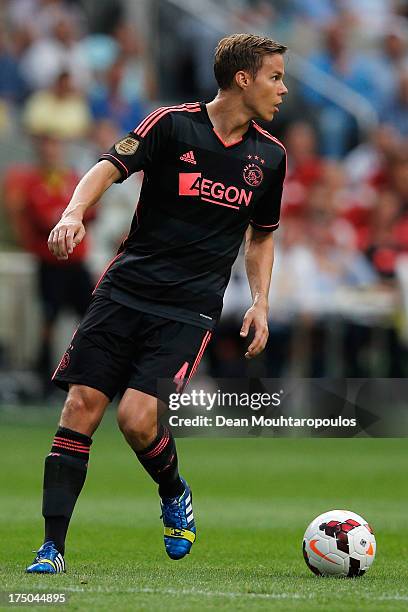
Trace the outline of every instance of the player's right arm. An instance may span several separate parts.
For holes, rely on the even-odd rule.
[[[143,120],[136,129],[120,140],[106,153],[101,156],[100,160],[80,181],[67,208],[64,212],[59,222],[51,232],[48,241],[49,250],[59,259],[67,259],[74,249],[82,240],[85,234],[83,219],[85,211],[99,200],[105,191],[114,183],[121,183],[134,173],[140,170],[145,170],[156,163],[165,146],[171,132],[172,122],[170,114],[173,107],[163,107],[154,111]]]
[[[48,247],[51,253],[58,259],[62,260],[67,259],[77,245],[81,242],[84,237],[86,232],[83,222],[83,218],[86,210],[95,204],[109,187],[120,178],[120,171],[111,163],[107,160],[102,160],[92,167],[84,176],[78,184],[69,203],[60,220],[50,233],[48,240]]]

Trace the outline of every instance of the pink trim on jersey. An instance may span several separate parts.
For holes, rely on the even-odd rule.
[[[274,224],[268,225],[263,225],[256,222],[251,219],[250,222],[257,226],[262,227],[268,228],[275,227],[279,225],[279,222],[278,222]]]
[[[287,152],[285,147],[282,142],[268,132],[262,128],[254,121],[252,121],[254,127],[262,134],[266,137],[270,139],[277,144],[284,150],[285,154],[285,176],[286,178],[287,170],[287,163],[288,165],[287,156]]]
[[[227,148],[235,145],[239,143],[243,140],[243,137],[242,137],[238,140],[232,143],[228,144],[226,143],[218,133],[214,127],[213,126],[213,130],[215,134],[222,144]]]
[[[123,162],[113,155],[108,153],[104,153],[102,157],[104,158],[108,156],[108,157],[112,157],[114,159],[119,163],[121,164],[121,165],[125,170],[127,174],[128,177],[129,175],[129,171],[125,165],[124,166]]]
[[[164,110],[172,108],[176,109],[182,106],[192,106],[196,107],[200,102],[196,102],[194,103],[185,103],[181,105],[176,105],[159,107],[146,116],[132,132],[137,133],[145,127],[150,120],[152,120],[156,115]]]
[[[103,271],[96,284],[92,293],[92,295],[93,295],[103,279],[109,269],[118,258],[122,255],[123,255],[123,251],[122,253],[117,254],[107,265]]]
[[[252,122],[253,126],[261,133],[275,142],[282,147],[286,154],[286,149],[282,142],[265,130],[254,121]]]
[[[207,331],[204,337],[201,345],[193,365],[189,376],[185,385],[185,388],[195,373],[198,367],[203,355],[206,348],[211,338],[212,334],[211,332]]]
[[[232,205],[213,200],[207,198],[201,197],[201,200],[204,201],[218,205],[228,207],[239,210],[239,207],[237,206]]]
[[[171,112],[200,112],[202,107],[198,107],[182,108],[169,108],[163,111],[159,114],[151,121],[149,125],[148,125],[136,134],[144,138],[148,133],[161,118],[167,114]]]
[[[149,122],[159,113],[167,109],[177,109],[183,107],[196,107],[200,105],[199,101],[192,103],[186,103],[179,105],[164,106],[157,109],[153,111],[142,120],[138,126],[134,130],[134,134],[144,129]]]
[[[178,112],[182,111],[193,112],[197,112],[201,111],[200,103],[188,103],[180,105],[165,107],[161,107],[146,117],[137,127],[134,131],[137,135],[141,137],[145,137],[152,127],[166,114],[170,112]]]

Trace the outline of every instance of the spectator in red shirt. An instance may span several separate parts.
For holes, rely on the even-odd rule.
[[[403,208],[403,212],[406,216],[408,213],[408,143],[407,141],[405,148],[402,148],[398,156],[395,160],[390,171],[390,187],[396,194],[400,200]]]
[[[4,197],[6,208],[18,242],[27,251],[36,257],[38,264],[38,286],[43,314],[43,322],[40,351],[37,367],[46,393],[51,372],[53,334],[57,317],[64,308],[71,308],[80,318],[84,314],[91,296],[93,283],[85,262],[88,243],[86,237],[74,251],[69,260],[56,260],[48,250],[47,241],[50,232],[66,207],[78,182],[78,176],[69,168],[64,165],[62,145],[55,137],[43,135],[34,139],[34,146],[36,163],[32,165],[10,167],[6,173],[4,181]]]
[[[316,135],[311,125],[304,122],[296,122],[291,125],[286,134],[285,138],[285,142],[288,154],[288,169],[286,177],[283,198],[283,213],[292,216],[304,215],[310,188],[319,181],[322,175],[323,164],[317,153],[317,142]]]
[[[371,261],[378,274],[385,280],[391,280],[395,278],[395,268],[397,259],[400,254],[408,252],[408,217],[403,211],[402,203],[397,194],[391,191],[385,191],[379,195],[377,204],[372,212],[369,226],[360,232],[360,246],[364,250]]]

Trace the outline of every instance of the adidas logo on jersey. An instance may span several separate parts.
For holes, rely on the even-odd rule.
[[[180,160],[183,161],[190,163],[195,165],[197,163],[195,159],[193,151],[191,150],[180,156]]]

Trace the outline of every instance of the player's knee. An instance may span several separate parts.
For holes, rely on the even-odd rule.
[[[63,412],[66,416],[70,415],[75,416],[85,415],[89,411],[90,405],[79,395],[74,396],[68,396],[65,402]]]
[[[148,443],[155,437],[157,430],[157,410],[142,409],[136,409],[130,413],[126,411],[119,411],[117,419],[119,427],[127,440],[136,440]]]
[[[98,399],[90,394],[77,388],[74,388],[69,391],[67,398],[65,402],[62,414],[62,422],[67,423],[74,423],[81,422],[88,423],[91,425],[98,424],[103,413],[104,407]]]

